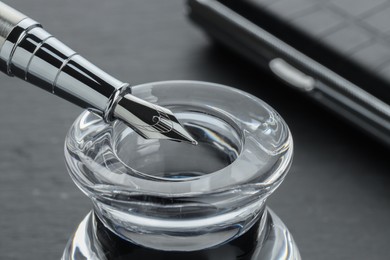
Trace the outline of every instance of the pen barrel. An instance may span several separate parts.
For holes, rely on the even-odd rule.
[[[44,30],[40,24],[24,15],[12,8],[0,2],[0,70],[11,76],[16,76],[77,105],[91,110],[107,118],[111,106],[119,89],[124,89],[128,84],[122,82],[114,78],[85,59],[60,41]]]
[[[26,16],[18,11],[1,2],[0,3],[0,46],[2,46],[5,41],[10,33],[17,24],[21,21],[26,18]]]

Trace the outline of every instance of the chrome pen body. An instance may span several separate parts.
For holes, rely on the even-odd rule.
[[[79,106],[90,110],[101,116],[108,122],[116,118],[125,122],[144,138],[168,139],[178,141],[185,141],[195,144],[196,142],[180,124],[171,111],[162,107],[139,99],[131,95],[131,89],[128,84],[114,78],[88,61],[43,29],[41,25],[37,22],[5,4],[0,1],[0,70],[11,76],[18,77]]]

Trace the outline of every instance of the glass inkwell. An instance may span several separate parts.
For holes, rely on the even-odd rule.
[[[70,174],[75,183],[93,201],[93,210],[86,216],[70,239],[63,254],[62,260],[78,259],[226,259],[300,259],[299,252],[289,231],[275,213],[266,206],[266,199],[282,182],[291,164],[293,152],[292,138],[286,123],[271,107],[250,94],[218,84],[190,81],[166,81],[135,86],[131,88],[131,94],[142,99],[165,107],[171,110],[186,129],[198,142],[197,146],[169,141],[153,139],[145,140],[118,120],[107,125],[101,118],[90,112],[85,111],[75,121],[66,138],[65,147],[66,163]]]

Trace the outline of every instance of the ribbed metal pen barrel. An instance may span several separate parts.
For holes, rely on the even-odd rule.
[[[18,77],[84,108],[88,108],[103,116],[108,107],[113,96],[117,90],[128,85],[111,76],[95,66],[44,30],[39,23],[29,18],[12,8],[0,2],[0,16],[1,21],[0,26],[0,69],[9,75]]]
[[[0,70],[11,76],[18,77],[77,105],[93,111],[104,118],[107,122],[116,118],[122,120],[144,138],[165,139],[189,142],[196,145],[196,142],[187,131],[183,128],[170,110],[140,99],[131,95],[127,84],[116,79],[98,68],[44,30],[40,24],[12,8],[0,2]]]

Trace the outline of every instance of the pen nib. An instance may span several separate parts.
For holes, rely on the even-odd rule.
[[[114,109],[114,117],[122,120],[141,136],[147,139],[165,139],[174,141],[187,142],[196,145],[197,141],[188,133],[169,109],[159,106],[138,98],[130,94],[125,94],[118,102]]]

